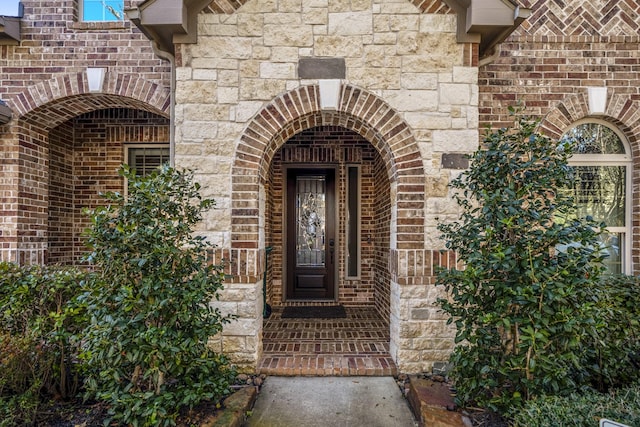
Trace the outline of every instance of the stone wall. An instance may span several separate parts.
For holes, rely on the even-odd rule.
[[[386,195],[377,196],[389,203],[389,252],[377,254],[377,265],[384,266],[384,256],[389,260],[388,276],[375,286],[386,299],[392,331],[392,351],[402,371],[427,370],[434,361],[445,359],[453,344],[450,332],[435,310],[434,263],[440,263],[437,223],[457,216],[457,207],[448,195],[447,182],[460,171],[443,164],[443,155],[468,153],[478,146],[478,88],[473,45],[456,43],[456,17],[442,2],[377,1],[379,0],[243,1],[240,7],[218,1],[199,17],[198,39],[195,45],[179,45],[176,57],[176,165],[194,168],[207,196],[217,199],[219,208],[208,217],[200,231],[221,247],[219,259],[224,251],[229,258],[227,296],[235,299],[235,288],[259,299],[265,248],[269,243],[267,231],[274,233],[279,228],[265,222],[277,191],[272,187],[270,168],[276,152],[295,134],[315,126],[338,126],[361,134],[380,155],[378,178],[387,180]],[[342,83],[336,107],[322,109],[319,80],[298,76],[301,58],[332,58],[344,64],[344,76],[336,76]],[[239,355],[242,361],[255,364],[261,347],[254,338],[261,335],[261,311],[252,305],[249,311],[259,318],[241,316],[241,326],[224,332],[222,347]],[[232,304],[228,308],[232,313],[240,307]]]

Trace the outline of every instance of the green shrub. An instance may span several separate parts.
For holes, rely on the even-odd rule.
[[[582,349],[583,366],[585,366],[592,385],[600,391],[605,391],[612,387],[624,386],[640,379],[640,278],[632,276],[615,275],[605,276],[597,288],[597,299],[595,319],[598,323],[598,327],[594,328],[590,337],[584,343]]]
[[[119,172],[128,180],[128,196],[110,192],[104,196],[109,205],[91,211],[92,225],[87,240],[92,251],[87,260],[96,266],[96,273],[89,282],[88,292],[82,297],[91,320],[84,334],[82,357],[87,369],[87,395],[110,404],[110,414],[113,420],[130,425],[173,425],[180,408],[193,406],[205,399],[218,399],[228,392],[234,374],[224,357],[212,351],[207,344],[210,337],[220,332],[224,323],[229,320],[211,305],[222,286],[223,275],[221,267],[207,264],[206,254],[211,245],[202,238],[193,235],[194,226],[201,221],[203,212],[213,206],[213,200],[200,198],[198,184],[193,182],[193,173],[178,171],[167,166],[146,177],[139,177],[125,165]]]
[[[637,383],[628,387],[614,390],[604,394],[595,391],[580,393],[574,393],[565,397],[547,397],[529,401],[521,410],[514,415],[513,421],[514,427],[544,427],[553,426],[574,427],[597,426],[601,417],[631,426],[640,426],[640,384]]]
[[[0,413],[5,424],[28,424],[32,421],[41,399],[54,397],[60,399],[72,397],[77,393],[79,380],[76,367],[77,355],[77,343],[74,339],[74,334],[83,327],[84,315],[72,300],[79,291],[85,273],[73,268],[50,266],[21,266],[11,263],[0,263]]]
[[[486,135],[483,148],[472,155],[470,169],[452,181],[456,200],[463,212],[460,221],[439,226],[448,249],[456,252],[464,268],[453,268],[439,272],[438,282],[450,296],[438,302],[455,325],[457,346],[451,358],[459,401],[464,405],[473,404],[506,414],[529,399],[548,394],[566,394],[588,384],[588,376],[580,356],[583,344],[598,326],[596,322],[594,292],[603,268],[598,236],[605,225],[575,218],[575,204],[566,192],[556,190],[570,187],[573,178],[566,162],[572,147],[559,144],[535,132],[537,123],[519,115],[513,129],[501,129]]]

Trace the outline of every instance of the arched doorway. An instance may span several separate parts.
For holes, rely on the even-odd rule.
[[[299,374],[302,364],[307,364],[308,374],[390,374],[394,372],[400,334],[400,283],[408,283],[407,274],[415,274],[415,265],[409,268],[398,260],[420,256],[424,249],[424,219],[425,185],[423,160],[409,127],[399,115],[384,101],[367,91],[347,85],[342,85],[339,105],[336,110],[321,110],[319,87],[314,85],[301,87],[278,98],[261,110],[248,125],[237,149],[233,172],[232,194],[241,194],[232,201],[232,245],[239,253],[253,248],[264,256],[266,247],[272,248],[268,270],[264,273],[268,303],[275,305],[340,305],[369,308],[384,331],[384,354],[375,365],[370,364],[374,359],[362,357],[360,366],[353,355],[365,356],[367,351],[352,341],[330,343],[337,350],[338,344],[354,348],[354,353],[333,355],[320,366],[320,358],[265,360],[272,348],[268,329],[261,331],[263,358],[260,366],[275,366],[282,375],[281,364],[298,366],[289,370],[289,374]],[[335,210],[334,267],[328,274],[334,274],[333,292],[316,298],[303,295],[287,294],[287,277],[291,262],[287,263],[288,238],[291,234],[282,218],[286,217],[287,181],[302,171],[318,171],[331,169],[335,188]],[[349,200],[349,178],[359,180],[358,189],[366,181],[367,198],[362,197],[351,211],[364,208],[368,215],[355,239],[349,240],[348,212]],[[359,263],[350,263],[359,247]],[[325,255],[331,256],[327,245]],[[361,226],[363,217],[356,223]]]
[[[395,364],[389,353],[390,279],[389,267],[391,198],[389,177],[381,155],[365,138],[354,131],[341,126],[322,125],[307,129],[291,137],[274,155],[269,170],[269,179],[266,184],[267,208],[265,230],[273,261],[267,288],[267,300],[273,308],[272,316],[264,322],[262,373],[279,372],[278,365],[291,365],[291,374],[348,375],[392,375],[396,373]],[[345,311],[336,315],[338,306]],[[291,307],[296,311],[289,315]]]

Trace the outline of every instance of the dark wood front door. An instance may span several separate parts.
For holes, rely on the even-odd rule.
[[[334,299],[334,264],[337,257],[337,244],[335,236],[335,169],[308,169],[292,168],[287,171],[287,242],[286,246],[287,262],[287,299]]]

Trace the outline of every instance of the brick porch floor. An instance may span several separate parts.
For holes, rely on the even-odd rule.
[[[264,321],[263,338],[263,356],[258,366],[258,372],[269,375],[292,376],[397,376],[397,368],[389,353],[389,329],[388,322],[382,319],[373,308],[346,308],[347,318],[343,319],[281,319],[282,307],[274,307],[270,318]]]

